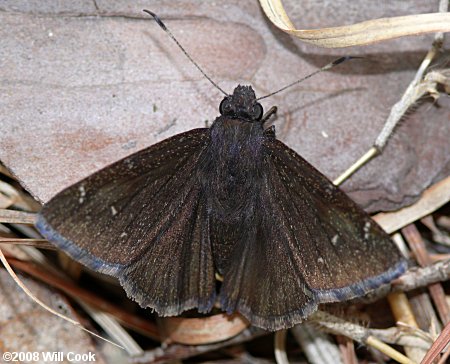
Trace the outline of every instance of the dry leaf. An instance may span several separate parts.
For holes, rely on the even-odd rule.
[[[288,17],[282,4],[281,0],[260,0],[260,3],[266,15],[271,21],[276,26],[283,31],[295,36],[305,42],[327,48],[339,48],[360,45],[364,45],[410,35],[414,35],[437,32],[446,32],[450,31],[450,13],[437,13],[423,14],[375,19],[362,22],[346,26],[316,29],[296,29]]]

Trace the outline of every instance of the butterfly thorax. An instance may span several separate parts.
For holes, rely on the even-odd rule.
[[[224,222],[231,222],[249,218],[252,213],[252,206],[259,187],[263,183],[264,177],[262,170],[262,144],[264,136],[264,131],[261,123],[249,123],[244,120],[231,119],[221,116],[216,119],[210,130],[210,142],[204,154],[202,170],[202,183],[210,213]]]

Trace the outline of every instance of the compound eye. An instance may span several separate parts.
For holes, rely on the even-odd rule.
[[[232,110],[232,106],[230,100],[227,99],[229,98],[224,98],[221,102],[219,107],[219,111],[221,115],[225,115],[229,114]]]
[[[251,116],[253,120],[259,120],[262,118],[263,114],[263,108],[261,104],[257,103],[253,106],[253,108],[251,112]]]

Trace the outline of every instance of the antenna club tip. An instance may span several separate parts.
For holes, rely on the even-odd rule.
[[[344,56],[332,62],[332,65],[335,66],[344,62],[353,58],[354,57],[348,56]]]
[[[355,56],[344,56],[332,62],[332,66],[335,66],[349,60],[356,59],[362,59],[365,57]]]
[[[163,30],[167,30],[166,26],[165,25],[159,17],[154,13],[153,12],[146,9],[145,9],[142,11],[152,16],[157,23]]]

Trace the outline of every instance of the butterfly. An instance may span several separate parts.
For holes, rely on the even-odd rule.
[[[276,138],[275,127],[264,127],[267,120],[251,86],[239,86],[220,103],[220,114],[210,128],[194,129],[174,136],[114,163],[62,191],[45,204],[38,216],[36,227],[44,237],[75,259],[93,270],[117,277],[129,296],[143,307],[153,308],[160,316],[178,315],[187,310],[196,309],[201,313],[209,313],[216,302],[229,314],[238,311],[254,325],[271,331],[293,326],[312,314],[320,303],[341,301],[360,296],[396,278],[406,270],[406,262],[388,235],[350,198],[303,158]],[[224,278],[219,286],[214,278],[217,272]]]

